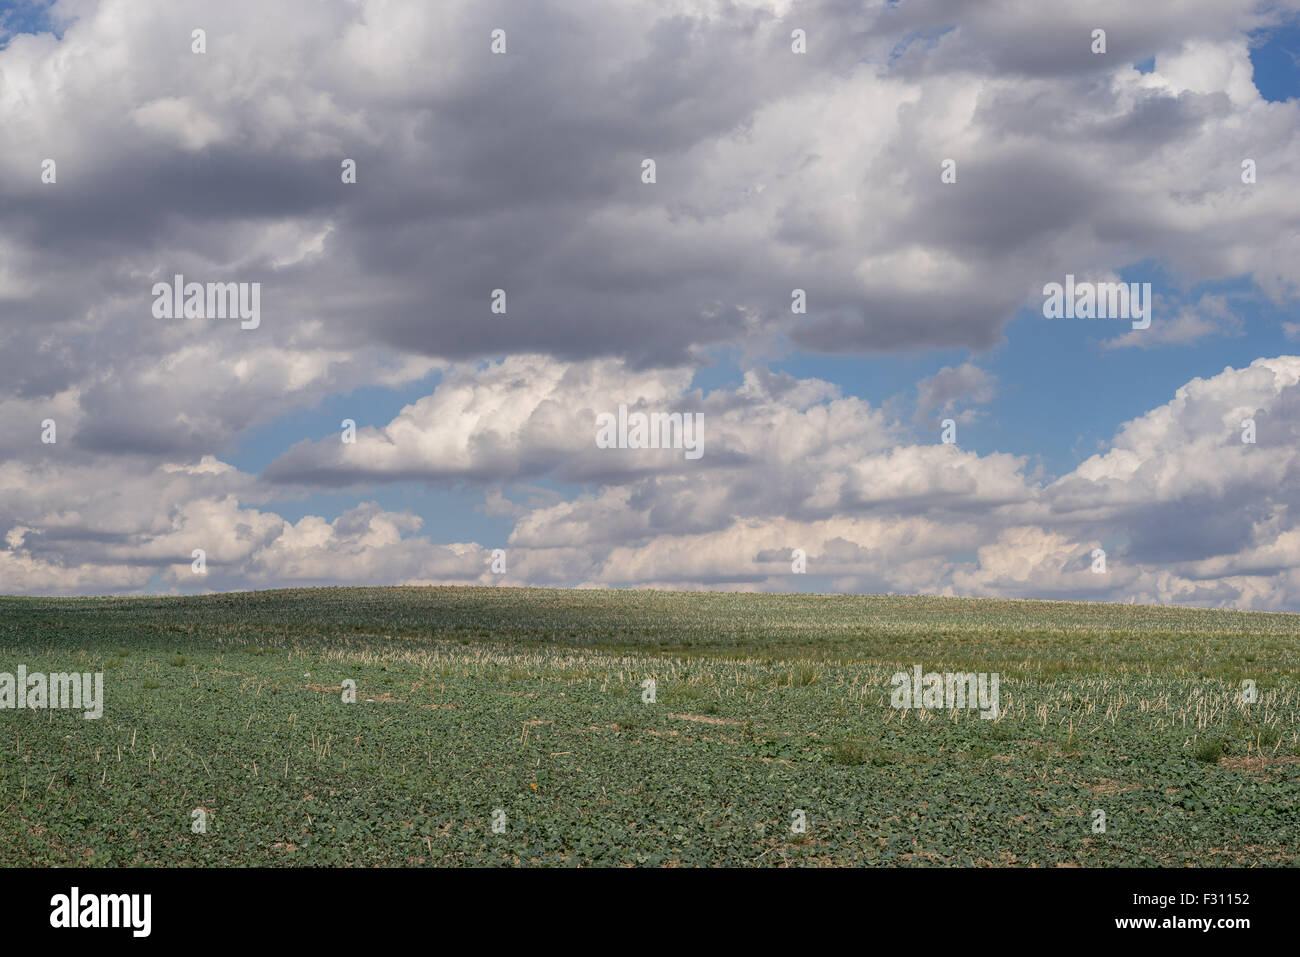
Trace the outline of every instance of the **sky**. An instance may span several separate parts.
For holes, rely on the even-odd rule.
[[[0,2],[0,594],[138,595],[326,585],[460,584],[886,593],[1072,599],[1300,611],[1300,1],[926,2],[635,0],[212,3]],[[1150,285],[1149,327],[1121,318],[1047,318],[1045,286],[1076,282]],[[600,447],[598,421],[628,411],[699,416],[702,450]],[[259,289],[257,320],[161,315],[156,286],[174,278]]]

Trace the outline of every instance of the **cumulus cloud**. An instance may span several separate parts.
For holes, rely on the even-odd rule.
[[[1182,304],[1171,317],[1162,307],[1166,304],[1157,299],[1155,310],[1166,316],[1158,320],[1153,318],[1150,328],[1139,330],[1133,329],[1114,339],[1104,341],[1103,345],[1108,349],[1125,348],[1155,349],[1171,345],[1187,345],[1211,336],[1242,335],[1243,322],[1233,312],[1226,298],[1220,295],[1205,294],[1194,304]]]
[[[87,502],[79,492],[88,474],[9,462],[0,471],[0,512],[6,532],[3,566],[21,590],[141,590],[155,573],[171,588],[195,584],[188,562],[193,546],[208,551],[207,587],[374,582],[701,586],[780,591],[801,585],[790,567],[794,549],[804,550],[810,575],[834,588],[1009,596],[1070,597],[1292,607],[1300,568],[1299,485],[1300,357],[1278,357],[1188,383],[1166,404],[1122,426],[1107,449],[1051,483],[1028,478],[1021,457],[899,442],[899,423],[820,382],[751,372],[740,387],[701,394],[651,376],[642,385],[665,403],[693,394],[718,421],[718,460],[604,468],[593,490],[568,498],[542,494],[516,506],[496,491],[493,508],[512,517],[507,575],[492,576],[487,543],[433,543],[418,516],[364,503],[332,520],[309,515],[294,523],[244,503],[274,494],[274,486],[210,457],[151,470],[120,471]],[[621,380],[624,399],[643,401],[635,381],[601,359],[581,366],[530,356],[477,375],[469,393],[457,369],[435,391],[373,434],[386,436],[391,458],[370,460],[370,480],[402,479],[455,421],[460,470],[507,480],[536,457],[563,471],[566,455],[628,458],[659,453],[594,449],[589,415],[576,400],[600,374]],[[414,409],[436,410],[452,399],[512,410],[513,431],[495,429],[496,418],[417,416]],[[294,481],[310,485],[314,466],[329,486],[334,458],[303,455]],[[1246,418],[1255,421],[1254,444],[1241,442]],[[1093,571],[1098,548],[1108,551],[1105,574]],[[539,409],[547,409],[537,436],[529,428]]]
[[[979,411],[972,406],[987,404],[995,395],[998,380],[996,376],[968,362],[956,367],[945,366],[934,375],[926,378],[918,383],[915,421],[919,424],[932,425],[935,411],[945,414],[952,412],[959,403],[969,405],[958,414],[956,421],[962,423],[972,421]]]
[[[1198,279],[1250,275],[1272,296],[1295,295],[1300,174],[1294,164],[1300,102],[1265,103],[1254,90],[1244,32],[1277,20],[1285,8],[1238,2],[1167,3],[1059,12],[1028,2],[987,6],[783,4],[454,3],[404,9],[380,4],[133,3],[63,4],[64,36],[15,36],[0,54],[0,109],[15,149],[0,158],[9,295],[0,299],[0,325],[8,337],[0,377],[18,395],[53,395],[78,386],[84,408],[142,424],[110,438],[149,453],[196,451],[197,435],[229,436],[250,424],[238,364],[277,366],[291,349],[310,367],[271,373],[268,387],[287,386],[277,406],[311,407],[321,375],[367,382],[381,360],[542,353],[567,359],[618,355],[644,368],[684,364],[701,349],[763,336],[826,352],[995,344],[1013,314],[1050,278],[1155,259]],[[189,319],[162,325],[149,312],[150,284],[178,273],[201,280],[262,281],[266,320],[254,334]],[[149,402],[161,384],[130,388],[149,369],[168,369],[192,391]],[[1089,32],[1104,14],[1112,44],[1104,58],[1089,52]],[[493,25],[508,24],[511,55],[491,56],[485,38]],[[1249,188],[1235,174],[1245,154],[1268,172]],[[201,20],[208,30],[208,54],[191,54],[189,32]],[[809,30],[809,54],[789,53],[791,25]],[[656,185],[640,183],[640,162],[652,153],[660,167]],[[493,288],[509,292],[508,317],[488,313]],[[790,289],[808,290],[807,316],[789,313]],[[40,182],[40,161],[60,161],[57,186]],[[358,161],[357,184],[340,183],[341,159]],[[940,183],[941,161],[956,160],[957,183]],[[1154,53],[1155,72],[1139,75],[1130,64]]]

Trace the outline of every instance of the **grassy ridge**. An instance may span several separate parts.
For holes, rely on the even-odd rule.
[[[1300,669],[1300,615],[1094,603],[890,596],[749,594],[657,591],[399,587],[298,589],[172,598],[120,599],[37,599],[0,597],[0,646],[38,641],[72,647],[117,636],[145,647],[167,647],[181,640],[218,649],[229,642],[243,643],[255,631],[260,643],[295,643],[363,637],[379,642],[482,640],[501,646],[583,648],[728,656],[781,655],[854,661],[918,659],[941,664],[1020,664],[1032,670],[1082,670],[1097,673],[1148,669],[1206,673],[1248,665],[1259,672],[1296,674]]]
[[[131,865],[778,864],[1294,864],[1300,860],[1300,616],[1081,603],[888,597],[470,588],[324,588],[162,599],[0,599],[0,670],[104,671],[106,704],[99,722],[61,711],[0,711],[0,864],[115,863]],[[889,707],[890,674],[913,667],[1000,673],[1002,716],[989,722],[972,712],[900,710]],[[207,834],[189,831],[196,807],[211,814]],[[1257,682],[1259,701],[1241,703],[1243,679]],[[643,705],[641,682],[657,681],[657,702]],[[357,682],[357,704],[340,700],[344,679]],[[1107,833],[1091,831],[1093,809],[1106,812]],[[808,832],[791,832],[792,813],[802,810]],[[506,833],[490,830],[495,809],[505,812]]]

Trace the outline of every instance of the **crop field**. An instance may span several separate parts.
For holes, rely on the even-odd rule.
[[[0,864],[162,866],[826,866],[1290,866],[1300,860],[1300,616],[1080,603],[928,598],[485,588],[328,588],[147,599],[0,598],[0,672],[103,672],[103,716],[95,721],[68,709],[0,709]],[[891,675],[923,671],[992,673],[1001,677],[996,719],[971,709],[893,707]]]

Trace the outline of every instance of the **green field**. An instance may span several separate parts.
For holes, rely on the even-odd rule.
[[[0,672],[103,671],[105,715],[97,721],[67,710],[0,710],[0,865],[392,866],[479,865],[1278,866],[1300,863],[1300,615],[1207,611],[1130,605],[924,598],[482,588],[331,588],[148,599],[0,599]],[[890,707],[891,674],[922,669],[999,673],[1001,715]],[[208,814],[206,834],[190,831],[196,808]],[[1106,812],[1106,833],[1093,833],[1093,809]],[[657,683],[655,703],[641,701],[646,678]],[[1256,682],[1257,701],[1241,701],[1246,679]],[[356,682],[356,703],[341,700],[347,679]],[[492,831],[494,810],[504,811],[504,834]],[[805,813],[806,831],[791,831],[796,810]]]

